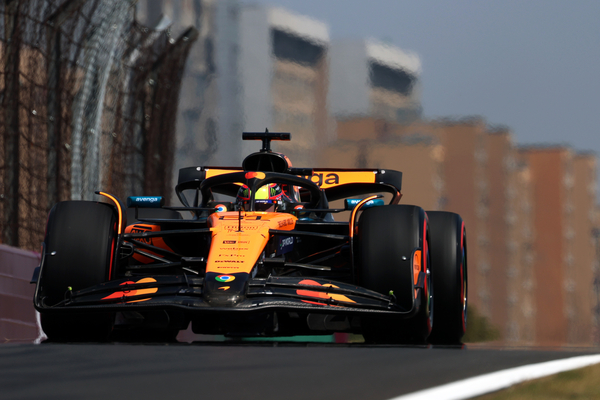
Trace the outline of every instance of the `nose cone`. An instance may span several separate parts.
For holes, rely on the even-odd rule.
[[[249,277],[248,273],[221,274],[209,272],[205,275],[203,297],[206,302],[212,306],[219,307],[232,307],[244,301],[246,297],[247,288]]]

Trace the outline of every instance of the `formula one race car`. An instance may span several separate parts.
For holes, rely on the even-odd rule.
[[[368,343],[460,343],[466,327],[467,305],[467,267],[465,226],[460,216],[449,212],[426,212],[418,206],[400,205],[402,172],[390,170],[293,168],[287,156],[271,151],[271,140],[290,140],[290,133],[266,133],[243,133],[243,140],[262,140],[262,149],[246,157],[241,168],[192,167],[180,169],[176,193],[183,207],[164,207],[162,197],[147,196],[128,197],[126,206],[109,193],[97,192],[106,202],[67,201],[56,204],[50,212],[40,264],[32,281],[37,283],[33,305],[41,314],[41,326],[50,340],[173,340],[179,331],[190,325],[194,333],[233,336],[282,336],[349,332],[362,334]]]

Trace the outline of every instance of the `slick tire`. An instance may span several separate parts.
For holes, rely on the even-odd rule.
[[[117,218],[115,209],[107,204],[88,201],[67,201],[56,204],[50,212],[45,239],[45,255],[39,283],[39,291],[45,307],[56,306],[67,299],[69,291],[73,292],[108,281],[111,277],[117,234],[116,230]],[[107,340],[115,316],[110,313],[70,314],[68,309],[56,309],[41,312],[41,327],[51,341],[90,341]]]
[[[362,318],[362,330],[366,342],[375,343],[399,343],[424,344],[430,334],[433,314],[433,293],[428,273],[429,257],[428,253],[427,216],[421,207],[407,205],[389,205],[391,206],[376,207],[365,210],[359,219],[357,240],[358,248],[357,272],[360,286],[387,295],[392,291],[398,305],[407,310],[411,310],[414,304],[417,308],[416,313],[412,318],[406,319],[395,316],[392,318],[387,316]],[[423,289],[413,290],[413,276],[411,258],[415,249],[421,249],[421,272],[423,272]]]
[[[465,225],[461,217],[457,214],[449,212],[427,212],[429,218],[431,247],[430,252],[432,267],[434,289],[436,296],[436,314],[430,341],[435,344],[460,344],[466,329],[467,313],[467,246]]]

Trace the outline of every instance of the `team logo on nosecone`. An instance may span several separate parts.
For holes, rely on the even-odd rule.
[[[235,280],[235,276],[229,275],[220,275],[215,278],[215,279],[220,282],[230,282],[234,280]]]

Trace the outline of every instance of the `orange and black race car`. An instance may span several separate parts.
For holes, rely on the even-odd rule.
[[[241,168],[193,167],[180,169],[176,193],[183,207],[165,207],[160,196],[130,196],[125,204],[108,193],[97,192],[105,201],[67,201],[56,204],[49,214],[42,259],[33,279],[36,285],[34,305],[41,315],[42,328],[50,340],[171,340],[190,324],[194,333],[233,336],[280,336],[350,332],[362,334],[368,343],[460,343],[467,323],[467,262],[465,226],[460,216],[451,212],[426,211],[415,205],[400,205],[402,172],[378,169],[319,169],[293,168],[288,158],[271,150],[271,140],[290,140],[290,133],[243,133],[243,140],[262,140],[262,149],[246,157]]]

